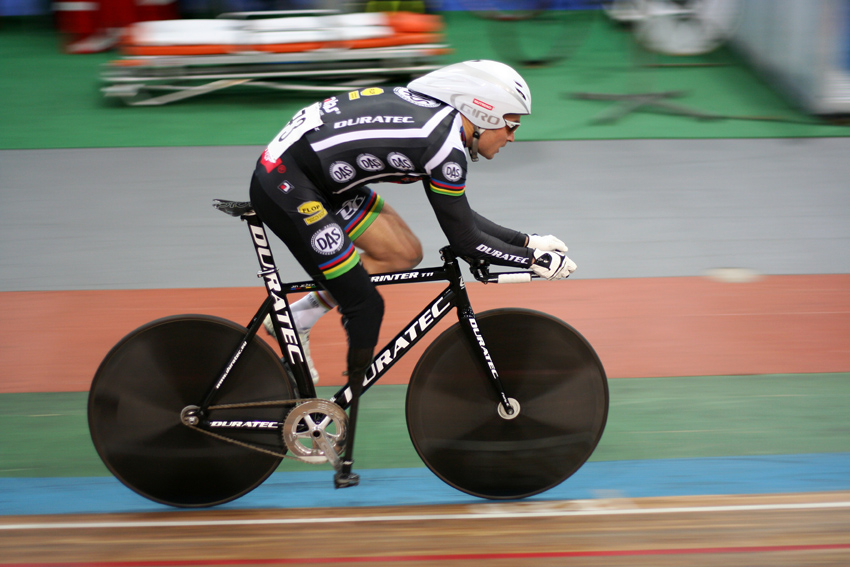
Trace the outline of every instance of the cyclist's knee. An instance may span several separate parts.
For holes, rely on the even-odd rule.
[[[423,260],[423,252],[421,243],[417,237],[411,232],[398,249],[396,258],[399,265],[395,270],[402,270],[414,268]]]
[[[408,270],[416,266],[422,261],[423,253],[420,241],[411,231],[399,231],[386,238],[359,239],[356,244],[363,252],[364,265],[370,273]]]

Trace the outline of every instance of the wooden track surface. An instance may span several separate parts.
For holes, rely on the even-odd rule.
[[[404,508],[312,509],[171,512],[137,515],[21,517],[0,517],[0,565],[28,566],[54,565],[111,567],[374,564],[416,566],[432,565],[615,566],[837,566],[850,565],[850,492],[753,496],[591,500],[566,502],[525,502]]]

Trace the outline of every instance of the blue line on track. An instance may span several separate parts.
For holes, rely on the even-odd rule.
[[[572,477],[557,487],[530,499],[539,501],[580,499],[815,492],[850,490],[850,453],[817,454],[594,462],[588,463]],[[425,468],[360,470],[362,484],[354,488],[339,490],[332,488],[332,471],[274,473],[263,485],[241,498],[218,508],[227,509],[392,506],[480,503],[485,501],[460,492],[445,484]],[[109,476],[79,478],[0,478],[0,515],[128,513],[176,510],[150,501],[134,493]]]

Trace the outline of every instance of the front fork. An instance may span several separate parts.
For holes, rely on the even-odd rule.
[[[470,303],[462,274],[456,256],[447,246],[441,250],[441,254],[450,275],[450,279],[456,302],[459,322],[465,334],[470,345],[474,345],[473,350],[477,359],[488,376],[500,401],[499,414],[507,420],[516,417],[519,406],[517,402],[508,397],[480,330]]]

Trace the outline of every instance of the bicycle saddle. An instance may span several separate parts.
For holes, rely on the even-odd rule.
[[[253,212],[252,204],[249,201],[241,202],[217,199],[214,199],[213,207],[233,217],[239,217],[247,213]]]

